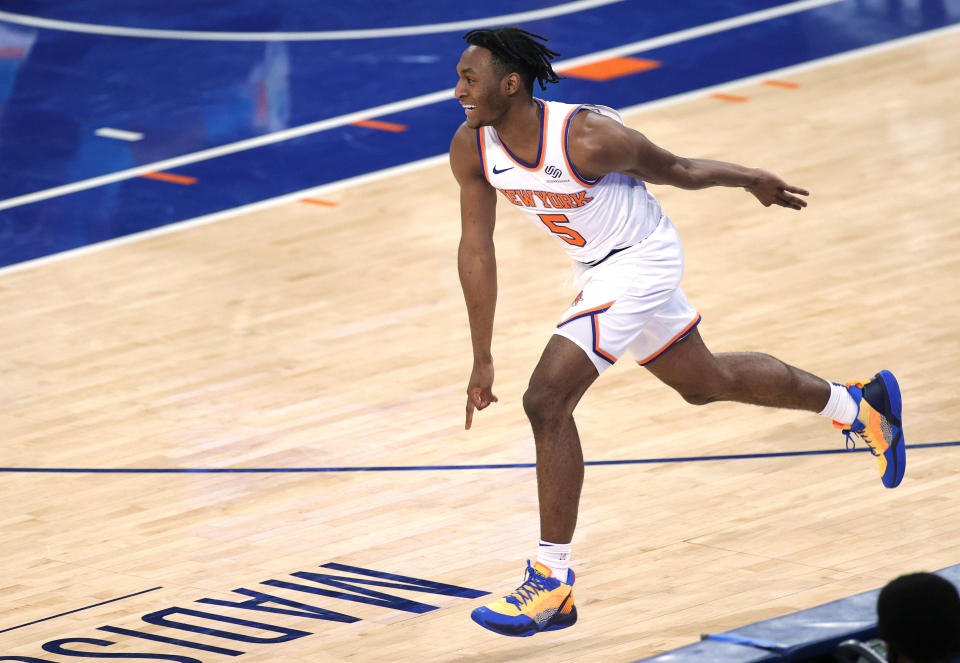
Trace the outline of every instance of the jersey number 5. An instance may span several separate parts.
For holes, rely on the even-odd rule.
[[[582,247],[587,243],[582,235],[573,229],[559,225],[569,223],[569,219],[565,215],[559,214],[538,214],[538,216],[551,232],[560,236],[561,239],[567,243],[575,246]]]

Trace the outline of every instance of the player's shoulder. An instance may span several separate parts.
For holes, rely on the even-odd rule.
[[[608,107],[596,105],[584,105],[571,119],[569,129],[566,136],[566,149],[571,163],[584,177],[591,179],[622,169],[621,163],[625,161],[633,143],[630,130],[624,124],[618,112]]]
[[[458,127],[454,133],[452,142],[464,143],[469,142],[475,143],[477,139],[477,129],[469,127],[466,121],[463,121]]]
[[[589,152],[602,151],[608,148],[611,141],[615,142],[621,140],[625,126],[619,113],[615,110],[605,106],[589,104],[583,104],[571,119],[566,139],[569,146],[578,148]]]
[[[464,121],[455,132],[450,145],[450,165],[458,179],[463,176],[483,177],[482,164],[478,149],[478,130],[467,126]]]
[[[456,153],[466,155],[477,152],[478,129],[468,127],[465,121],[456,129],[452,138],[450,148],[452,157]]]
[[[623,119],[617,111],[609,107],[595,104],[582,104],[571,119],[570,132],[591,132],[608,130],[624,126]]]

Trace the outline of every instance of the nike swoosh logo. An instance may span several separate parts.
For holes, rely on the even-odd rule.
[[[498,170],[496,166],[494,166],[493,169],[493,174],[499,174],[507,171],[513,169],[513,167],[509,167],[504,169]]]

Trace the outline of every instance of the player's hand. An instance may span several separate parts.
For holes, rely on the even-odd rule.
[[[482,410],[499,399],[492,393],[492,386],[494,378],[493,362],[480,364],[475,362],[467,389],[466,416],[465,429],[470,430],[472,423],[474,410]]]
[[[758,175],[754,182],[744,188],[758,199],[760,203],[767,207],[773,204],[797,210],[807,207],[807,202],[793,193],[805,196],[809,195],[808,191],[801,188],[789,185],[773,173],[758,169]]]

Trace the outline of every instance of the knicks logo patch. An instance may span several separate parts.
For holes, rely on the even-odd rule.
[[[573,302],[572,301],[571,307],[573,307],[579,304],[583,299],[583,295],[582,290],[576,297]]]

